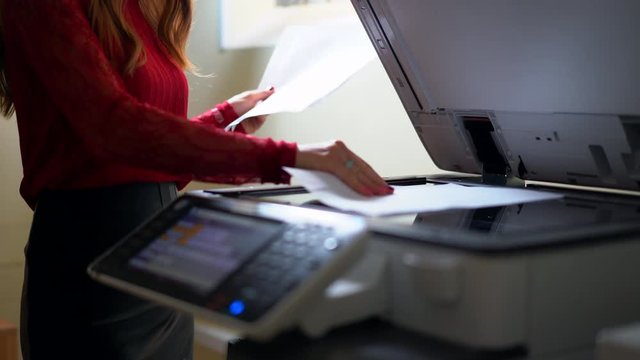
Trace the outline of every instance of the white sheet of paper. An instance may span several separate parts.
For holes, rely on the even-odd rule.
[[[273,95],[227,126],[230,130],[246,118],[283,112],[300,112],[315,103],[335,90],[377,56],[375,51],[363,27],[356,17],[349,17],[307,26],[293,26],[286,29],[281,36],[268,64],[258,89],[265,89],[273,86],[277,89]]]
[[[285,170],[289,173],[320,201],[327,205],[341,210],[354,212],[369,216],[379,216],[395,214],[435,211],[458,208],[474,208],[509,205],[562,198],[560,194],[523,189],[486,186],[463,186],[454,184],[402,186],[394,187],[395,193],[387,196],[367,197],[363,196],[350,189],[336,177],[327,173],[286,167]]]

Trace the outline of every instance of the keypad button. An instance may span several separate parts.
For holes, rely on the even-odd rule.
[[[299,259],[304,258],[307,253],[307,249],[306,248],[301,246],[298,246],[293,249],[293,256],[294,256]]]
[[[276,253],[280,253],[281,254],[285,245],[284,243],[280,241],[277,241],[273,243],[270,248],[269,251]]]
[[[311,239],[311,236],[307,236],[306,234],[300,234],[302,235],[298,235],[294,240],[295,243],[299,245],[304,245],[308,244]]]
[[[292,244],[285,244],[283,248],[283,255],[286,256],[295,256],[295,254],[296,246]]]
[[[316,258],[308,261],[306,265],[307,265],[307,268],[311,271],[318,269],[322,264],[323,263],[321,259]]]
[[[256,299],[257,298],[259,293],[258,292],[255,287],[249,286],[244,286],[240,291],[240,296],[245,299],[248,300],[252,301]]]
[[[294,242],[297,236],[297,234],[293,231],[289,230],[291,231],[286,231],[282,236],[282,240],[286,242]]]
[[[290,268],[294,265],[295,265],[295,261],[292,259],[288,257],[281,257],[283,258],[279,259],[279,263],[282,269],[285,270],[289,269]]]
[[[324,240],[323,245],[326,250],[332,251],[337,249],[340,245],[340,243],[338,239],[334,237],[329,237]]]

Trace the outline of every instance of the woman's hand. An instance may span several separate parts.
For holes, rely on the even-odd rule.
[[[342,141],[336,141],[326,145],[299,145],[295,166],[299,168],[324,171],[332,174],[336,176],[352,189],[361,194],[367,196],[392,194],[393,190],[366,162],[349,150]]]
[[[234,96],[227,101],[231,105],[238,116],[242,116],[250,110],[254,108],[258,103],[268,98],[274,93],[275,89],[273,87],[267,90],[254,90],[246,91]],[[266,120],[266,116],[264,115],[248,118],[241,123],[246,133],[250,134],[254,133],[263,125]]]

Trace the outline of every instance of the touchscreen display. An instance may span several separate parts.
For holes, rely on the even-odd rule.
[[[250,217],[232,216],[210,209],[193,207],[174,224],[151,242],[128,261],[128,265],[138,270],[168,279],[190,288],[195,292],[203,295],[213,290],[228,276],[236,270],[280,231],[282,224]]]

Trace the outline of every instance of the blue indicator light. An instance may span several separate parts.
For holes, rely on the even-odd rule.
[[[243,313],[245,309],[245,305],[242,301],[238,300],[234,300],[229,306],[229,313],[235,316],[239,315]]]

